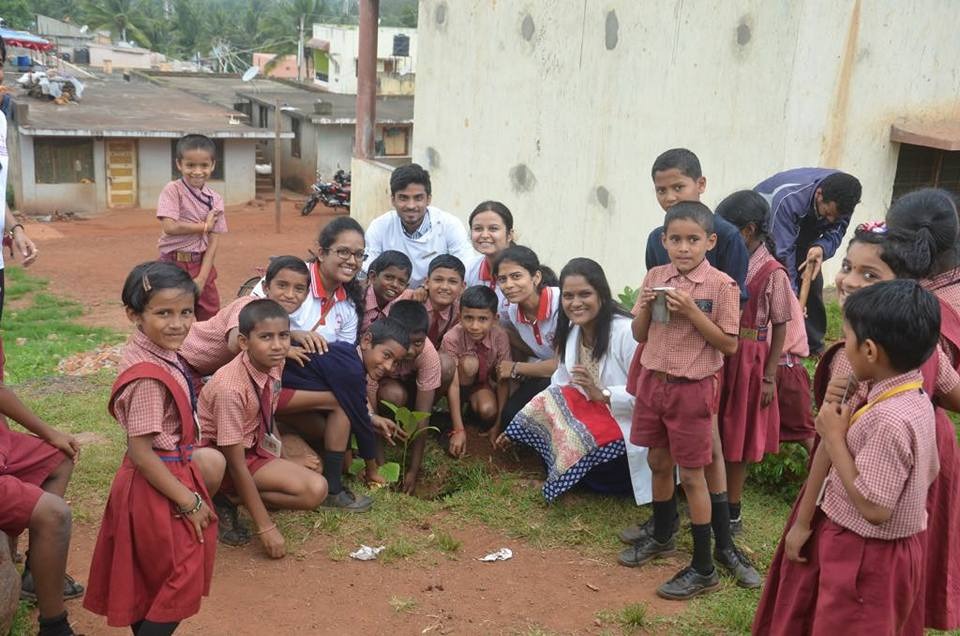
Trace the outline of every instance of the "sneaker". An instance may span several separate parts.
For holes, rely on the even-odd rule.
[[[710,592],[719,588],[720,582],[716,568],[708,575],[699,574],[691,565],[678,572],[672,579],[657,588],[657,594],[663,598],[671,600],[686,600],[704,593]]]
[[[651,536],[638,541],[622,551],[618,558],[619,563],[628,567],[638,567],[648,562],[657,557],[672,554],[676,551],[675,537],[670,537],[666,542],[662,543],[659,542]]]
[[[743,524],[742,517],[738,517],[738,518],[730,520],[730,531],[731,535],[735,537],[741,535],[743,531]]]
[[[36,603],[37,599],[34,579],[30,570],[25,568],[21,577],[20,600]],[[63,594],[63,599],[66,600],[74,599],[83,596],[85,590],[84,586],[80,584],[69,575],[65,575],[64,579]]]
[[[622,542],[631,545],[652,536],[654,532],[654,520],[652,515],[648,520],[641,524],[629,527],[624,529],[619,533],[619,537]],[[678,515],[674,520],[672,531],[672,535],[676,535],[679,530],[680,521]]]
[[[220,493],[212,499],[218,519],[218,541],[228,546],[242,546],[251,542],[250,530],[239,519],[237,504],[232,503],[224,494]]]
[[[729,574],[735,578],[738,586],[750,589],[761,587],[762,579],[758,572],[745,554],[736,546],[732,546],[723,550],[714,550],[714,561],[720,564]]]
[[[352,513],[363,513],[369,511],[373,504],[373,499],[365,495],[358,497],[347,488],[343,488],[339,493],[329,495],[321,505],[321,507],[329,508]]]

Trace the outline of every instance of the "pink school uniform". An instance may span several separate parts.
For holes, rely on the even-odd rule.
[[[476,341],[468,335],[461,324],[457,324],[447,332],[443,339],[441,351],[449,355],[458,361],[465,356],[472,356],[477,358],[479,366],[476,382],[469,389],[474,390],[480,388],[491,388],[495,383],[494,371],[499,363],[511,360],[509,338],[503,328],[496,324],[492,325],[491,329],[480,341]]]
[[[206,185],[200,190],[191,187],[181,178],[168,183],[161,192],[157,208],[157,218],[170,218],[178,221],[194,223],[205,223],[209,212],[225,209],[222,197]],[[162,232],[158,242],[160,259],[172,262],[195,278],[199,274],[203,258],[209,244],[209,235],[203,234],[169,235]],[[214,265],[211,270],[197,303],[197,320],[205,320],[213,316],[220,308],[220,300],[216,285],[217,272]],[[221,212],[211,232],[221,234],[227,232],[226,216]]]
[[[208,320],[194,323],[180,349],[180,354],[190,365],[198,377],[210,376],[231,360],[236,354],[231,353],[227,345],[228,333],[239,326],[239,315],[242,309],[256,298],[251,296],[244,296],[234,300]]]
[[[787,331],[780,362],[777,371],[777,398],[780,422],[779,437],[781,442],[789,442],[813,439],[816,434],[812,410],[810,377],[802,361],[809,355],[809,351],[802,309],[796,296],[791,294],[789,299],[791,308],[791,318],[787,325]]]
[[[110,626],[126,626],[144,619],[154,622],[177,622],[198,613],[202,596],[209,595],[217,538],[217,524],[213,521],[204,531],[204,544],[198,544],[190,521],[176,516],[175,505],[149,483],[126,456],[114,479],[92,559],[87,589],[83,604],[86,609],[105,616]],[[176,353],[157,347],[138,329],[125,346],[120,366],[120,374],[112,390],[110,409],[129,437],[153,435],[153,448],[173,476],[191,490],[200,494],[205,505],[213,507],[200,471],[191,458],[197,435],[193,404],[194,398],[185,366]]]
[[[43,492],[41,486],[59,465],[67,458],[61,451],[37,436],[10,430],[4,419],[0,417],[0,532],[15,537],[28,527],[33,512]]]
[[[729,462],[760,462],[765,453],[777,453],[779,445],[779,408],[776,399],[766,406],[761,405],[762,380],[769,351],[770,325],[781,325],[791,321],[790,300],[792,293],[789,280],[782,265],[772,257],[764,245],[760,245],[750,257],[746,279],[748,298],[741,315],[740,328],[740,340],[737,352],[728,358],[725,364],[718,421],[724,457]]]

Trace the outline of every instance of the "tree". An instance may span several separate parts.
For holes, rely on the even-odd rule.
[[[113,37],[126,42],[131,40],[145,47],[151,47],[151,41],[142,28],[146,27],[147,20],[143,10],[143,0],[86,0],[83,5],[84,15],[88,25],[93,29],[108,29]]]
[[[0,0],[0,16],[5,20],[7,25],[11,28],[25,30],[32,28],[34,20],[31,8],[27,0]]]

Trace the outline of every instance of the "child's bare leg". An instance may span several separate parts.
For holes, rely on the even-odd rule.
[[[484,387],[476,390],[471,394],[470,399],[471,408],[475,415],[480,419],[484,425],[494,423],[498,413],[498,406],[495,393],[489,388]]]
[[[457,371],[457,360],[445,352],[438,352],[441,364],[441,385],[438,390],[438,395],[446,395]]]
[[[194,449],[192,459],[197,465],[203,477],[207,490],[211,497],[218,492],[226,469],[226,460],[220,452],[212,448],[207,447]]]
[[[42,484],[42,489],[61,498],[64,497],[74,466],[74,461],[64,456],[64,460],[56,467]]]
[[[648,462],[652,475],[652,491],[653,501],[665,501],[673,499],[675,488],[674,471],[675,465],[667,448],[651,448],[648,452]]]
[[[327,483],[324,477],[295,463],[282,459],[276,459],[261,467],[253,476],[259,492],[264,503],[271,508],[294,510],[310,510],[316,508],[322,504],[327,495]]]
[[[276,412],[279,415],[285,415],[295,413],[301,413],[316,410],[328,410],[339,406],[334,393],[330,391],[318,391],[294,390],[291,398],[282,408],[278,408]]]
[[[807,451],[808,455],[812,457],[814,450],[814,438],[808,438],[799,441]]]
[[[745,462],[727,462],[726,466],[728,490],[728,500],[730,504],[737,505],[741,504],[742,495],[747,475],[749,464]]]
[[[278,422],[281,432],[285,434],[294,433],[299,436],[316,452],[322,452],[324,447],[325,431],[325,417],[322,413],[314,411],[295,413],[287,413],[282,416],[282,421]],[[335,407],[339,408],[336,402]]]
[[[408,406],[408,393],[403,384],[393,379],[383,379],[380,383],[378,391],[378,403],[388,402],[397,406]]]
[[[41,496],[30,518],[29,533],[29,549],[31,570],[34,580],[40,618],[53,618],[61,615],[65,611],[63,598],[64,582],[71,530],[71,512],[65,501],[61,498],[47,492]]]
[[[712,460],[710,464],[704,468],[704,473],[709,489],[709,493],[719,493],[726,492],[728,488],[725,462],[723,456],[722,443],[720,438],[717,417],[715,414],[712,418]]]
[[[469,355],[465,355],[459,360],[458,367],[458,372],[461,387],[469,387],[475,384],[479,370],[479,361],[475,356]]]

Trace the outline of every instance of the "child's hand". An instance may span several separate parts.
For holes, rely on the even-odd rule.
[[[762,381],[761,386],[761,406],[766,407],[770,405],[775,397],[776,389],[776,384],[773,382]]]
[[[285,541],[279,529],[275,525],[258,536],[266,553],[270,558],[277,559],[284,557],[285,553]]]
[[[328,351],[328,343],[321,335],[315,332],[311,331],[296,330],[291,332],[291,339],[301,345],[305,351],[322,355]]]
[[[77,461],[80,450],[80,444],[73,436],[59,431],[53,430],[46,441],[53,446],[62,452],[75,462]]]
[[[214,210],[208,213],[204,226],[203,234],[207,234],[213,231],[215,225],[219,217],[222,213],[222,210]]]
[[[418,477],[418,470],[410,468],[404,476],[402,485],[403,493],[409,495],[413,495],[416,488]]]
[[[290,347],[286,355],[287,358],[296,362],[302,367],[309,361],[309,355],[300,347]]]
[[[197,511],[191,514],[184,515],[183,518],[187,520],[193,527],[197,539],[200,544],[204,543],[203,531],[209,524],[218,518],[213,512],[204,502]]]
[[[419,303],[425,303],[428,298],[428,293],[425,287],[421,287],[412,291],[411,299]]]
[[[680,289],[674,289],[665,291],[668,310],[685,317],[689,317],[700,310],[697,306],[688,292]]]
[[[511,379],[514,368],[517,363],[509,361],[501,361],[496,368],[496,374],[499,381],[506,381]]]
[[[456,458],[461,458],[465,454],[466,448],[466,433],[462,428],[451,431],[448,449],[450,455]]]
[[[648,309],[654,301],[657,293],[650,288],[642,288],[639,298],[639,309],[644,310]]]
[[[849,387],[851,381],[856,382],[850,376],[832,376],[825,393],[824,403],[842,404],[845,398],[850,396],[855,392],[856,387]]]
[[[498,435],[494,443],[495,448],[502,451],[509,449],[513,444],[512,440],[503,432]]]
[[[806,558],[799,555],[802,549],[812,534],[812,530],[806,525],[799,523],[794,523],[789,530],[785,538],[784,545],[784,550],[786,555],[789,560],[801,563],[807,562]]]
[[[845,438],[851,415],[851,411],[849,405],[840,405],[836,403],[825,403],[820,410],[815,423],[817,432],[826,443],[845,443]]]
[[[497,448],[497,444],[499,439],[502,435],[500,426],[497,424],[492,427],[488,430],[486,434],[492,447]]]
[[[371,420],[375,430],[382,437],[392,446],[396,445],[394,437],[400,437],[400,432],[399,427],[392,421],[385,417],[377,415],[371,415]]]

